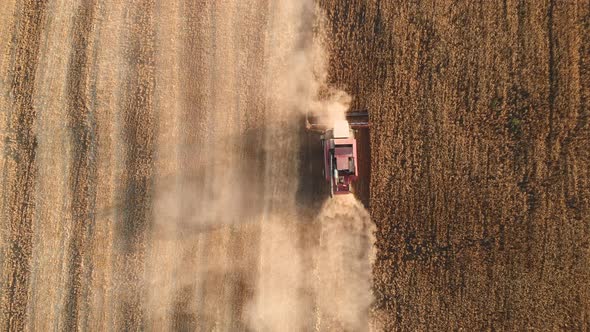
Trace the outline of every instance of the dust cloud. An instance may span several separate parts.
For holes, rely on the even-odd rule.
[[[207,92],[201,101],[205,108],[197,119],[202,125],[200,138],[187,142],[201,157],[186,157],[177,163],[182,178],[173,189],[161,191],[155,204],[161,250],[153,257],[161,268],[152,272],[152,303],[162,317],[178,296],[185,299],[184,311],[207,326],[229,329],[236,327],[229,322],[236,320],[257,331],[292,331],[341,328],[348,330],[367,330],[368,310],[371,303],[369,250],[372,245],[370,219],[363,207],[351,196],[327,201],[316,220],[307,220],[299,214],[295,194],[298,182],[301,117],[311,111],[327,126],[344,118],[352,98],[345,92],[328,86],[321,13],[312,1],[288,1],[270,2],[266,19],[246,10],[245,20],[235,17],[247,8],[230,1],[211,5],[209,20],[201,28],[215,26],[210,42],[216,48],[211,51],[210,67],[199,68],[210,80],[203,83]],[[262,19],[265,30],[265,39],[243,44],[236,40],[255,33],[251,23]],[[253,53],[264,59],[260,67],[250,68],[239,58],[245,53]],[[247,70],[259,70],[258,74],[247,74]],[[257,89],[246,89],[248,84],[257,85]],[[167,284],[170,278],[176,279],[173,286]],[[179,251],[180,258],[169,257]],[[254,101],[258,109],[251,109]]]
[[[2,249],[2,274],[20,282],[17,287],[2,286],[2,292],[16,294],[1,301],[6,314],[0,315],[0,325],[17,329],[145,330],[264,331],[326,330],[336,326],[351,330],[366,330],[370,288],[371,263],[366,259],[370,233],[368,215],[352,196],[328,201],[315,218],[297,194],[302,187],[301,160],[306,112],[310,111],[328,121],[343,118],[351,96],[328,85],[322,16],[313,1],[218,0],[157,2],[153,1],[131,1],[125,5],[111,0],[81,2],[77,4],[29,2],[16,19],[34,22],[35,37],[27,38],[27,24],[0,24],[0,30],[22,28],[23,54],[40,54],[34,57],[14,56],[31,68],[16,78],[17,83],[36,73],[35,83],[14,86],[32,104],[17,110],[28,117],[25,124],[37,124],[24,132],[33,137],[14,148],[35,161],[34,168],[16,158],[3,182],[20,186],[19,178],[26,178],[27,216],[19,212],[20,195],[1,207],[19,227],[0,237],[0,241],[19,244]],[[2,78],[23,66],[0,60]],[[20,129],[16,116],[0,123],[3,131],[7,120]],[[26,245],[26,260],[13,248]],[[317,202],[327,198],[320,193],[310,193]],[[65,113],[72,115],[71,124],[63,125]],[[1,99],[3,105],[13,101]]]
[[[317,267],[318,283],[316,289],[319,301],[320,322],[322,327],[341,329],[352,331],[366,330],[369,323],[369,309],[373,299],[371,291],[372,279],[371,267],[375,256],[373,245],[375,241],[374,236],[375,227],[363,205],[351,195],[343,195],[326,201],[318,218],[321,228],[319,249],[317,253]]]

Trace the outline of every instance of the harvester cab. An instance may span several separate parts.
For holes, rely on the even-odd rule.
[[[348,112],[345,120],[340,120],[328,125],[324,124],[313,123],[314,119],[307,118],[307,128],[310,130],[321,132],[321,139],[324,157],[324,176],[326,181],[330,183],[330,196],[351,193],[351,184],[358,179],[357,141],[354,137],[354,131],[358,128],[368,127],[368,117],[367,112]]]

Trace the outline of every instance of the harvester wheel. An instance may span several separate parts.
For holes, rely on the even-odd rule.
[[[331,180],[330,181],[330,197],[332,198],[334,195],[334,188],[335,180],[330,175]],[[333,160],[334,159],[330,158],[330,170],[333,169]],[[336,171],[337,173],[337,170]]]

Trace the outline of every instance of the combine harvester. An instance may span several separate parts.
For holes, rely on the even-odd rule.
[[[364,111],[346,113],[346,120],[339,120],[330,125],[322,124],[315,122],[318,118],[306,116],[306,129],[321,133],[321,139],[324,156],[324,175],[326,179],[330,184],[330,196],[351,193],[351,183],[358,179],[358,173],[357,142],[354,136],[355,129],[364,128],[368,128],[368,113]]]

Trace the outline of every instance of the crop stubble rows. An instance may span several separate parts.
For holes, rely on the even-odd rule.
[[[34,186],[37,168],[35,157],[37,140],[33,127],[37,111],[33,106],[34,83],[41,32],[44,19],[44,1],[26,1],[21,4],[22,15],[15,24],[16,43],[13,50],[14,54],[13,63],[5,62],[4,66],[11,66],[12,71],[7,85],[11,99],[6,106],[13,111],[6,115],[4,153],[6,159],[4,161],[2,191],[2,218],[10,225],[3,235],[2,289],[1,300],[2,323],[6,329],[22,330],[25,322],[25,314],[29,292],[30,265],[32,248],[32,230],[34,203]],[[6,75],[4,68],[2,74]]]
[[[133,1],[124,6],[116,2],[82,1],[78,3],[56,2],[24,2],[2,12],[11,18],[1,29],[15,35],[11,43],[1,46],[13,61],[2,60],[3,87],[3,108],[12,111],[3,113],[3,220],[7,220],[2,235],[2,325],[16,330],[57,328],[70,329],[191,329],[197,327],[245,330],[248,326],[246,307],[252,303],[259,280],[260,245],[273,246],[275,228],[271,227],[263,240],[260,225],[251,222],[267,199],[261,193],[267,185],[275,190],[281,184],[264,179],[267,161],[278,164],[273,172],[281,182],[289,179],[283,173],[297,167],[283,155],[293,155],[293,140],[283,140],[269,159],[264,140],[278,134],[280,125],[269,135],[266,125],[270,120],[295,126],[283,113],[266,111],[268,100],[264,98],[265,70],[278,45],[267,44],[268,3],[261,1],[255,7],[243,8],[234,2],[179,1],[173,10],[149,1]],[[307,227],[292,225],[278,235],[293,234],[295,255],[306,250]],[[166,209],[179,212],[175,230],[156,209],[165,198],[171,201]],[[244,223],[233,225],[202,224],[192,219],[209,219],[221,215]],[[271,212],[280,211],[283,198],[277,196]],[[176,61],[182,70],[173,72],[167,60]],[[270,264],[274,253],[267,250],[264,264]],[[293,280],[312,277],[293,274]],[[296,286],[286,285],[290,292],[297,292]]]
[[[588,46],[590,9],[588,1],[531,1],[480,1],[420,1],[395,4],[387,1],[324,2],[331,24],[332,81],[355,95],[357,107],[369,109],[371,120],[372,177],[371,182],[371,215],[377,226],[377,261],[375,267],[376,318],[387,329],[417,330],[478,329],[588,329],[590,325],[590,209],[588,97],[590,83]]]
[[[590,305],[589,134],[588,123],[590,8],[588,1],[527,3],[523,1],[445,2],[327,1],[319,1],[328,14],[332,81],[356,97],[354,107],[369,109],[371,116],[371,216],[377,224],[377,259],[375,267],[375,319],[383,329],[521,328],[588,328]],[[147,321],[140,299],[145,292],[137,277],[142,273],[150,224],[156,127],[154,122],[155,36],[153,3],[138,1],[120,14],[128,20],[124,30],[129,43],[121,49],[126,75],[122,77],[123,94],[115,97],[123,111],[122,132],[128,147],[124,154],[122,178],[123,222],[115,231],[120,254],[102,252],[98,238],[112,241],[113,231],[103,224],[92,225],[111,189],[113,176],[99,166],[105,155],[115,154],[116,139],[107,133],[116,129],[104,87],[94,87],[89,73],[96,42],[90,37],[110,13],[93,1],[84,1],[74,16],[74,30],[83,32],[72,39],[66,82],[66,104],[74,165],[69,171],[71,233],[68,237],[63,323],[66,328],[83,327],[83,320],[109,320],[109,299],[93,294],[91,288],[111,290],[113,283],[127,283],[126,291],[119,297],[114,320],[137,329]],[[3,107],[12,111],[3,114],[2,217],[10,227],[2,227],[2,326],[19,330],[25,328],[28,302],[31,298],[30,279],[37,166],[35,123],[38,112],[33,103],[40,42],[47,14],[44,1],[24,1],[15,7],[12,48],[3,46],[2,76]],[[193,289],[179,288],[171,327],[191,327],[216,307],[185,310]],[[252,297],[252,271],[239,269],[235,274],[221,274],[225,281],[208,280],[210,287],[223,289],[228,283],[237,285],[230,297],[239,302]],[[189,47],[184,57],[187,83],[195,75],[208,75]],[[249,235],[221,234],[219,238],[237,240],[232,257],[239,257],[250,240],[259,238],[254,228]],[[185,94],[186,104],[204,101],[204,88]],[[93,114],[92,93],[103,93],[102,113]],[[260,143],[260,134],[255,131],[246,134],[246,142]],[[242,307],[234,302],[232,322],[240,321]],[[187,39],[206,42],[208,38],[187,30]],[[95,305],[99,302],[102,309],[92,313],[81,307]],[[248,127],[262,120],[254,110]],[[186,16],[188,29],[195,21]],[[248,162],[264,163],[258,157]],[[246,104],[261,105],[260,99]],[[252,59],[255,69],[262,65]],[[192,164],[190,156],[183,163]]]

